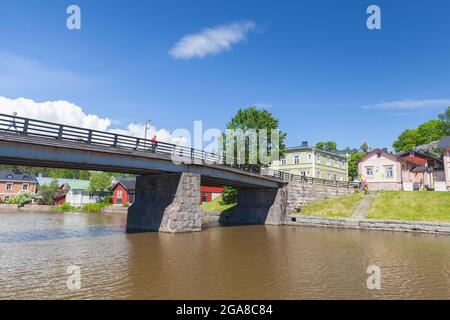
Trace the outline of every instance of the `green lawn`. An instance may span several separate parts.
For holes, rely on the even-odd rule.
[[[397,192],[383,192],[379,193],[374,201],[367,217],[369,219],[403,220],[416,221],[431,221],[450,222],[450,192],[405,192],[399,191]]]
[[[362,195],[361,193],[357,193],[349,195],[336,197],[320,201],[304,206],[301,210],[301,215],[313,216],[336,217],[351,217],[354,211],[357,207],[361,199]]]
[[[201,205],[201,209],[205,212],[222,212],[235,206],[235,204],[223,204],[222,201],[222,197],[220,196],[207,203],[206,202]]]

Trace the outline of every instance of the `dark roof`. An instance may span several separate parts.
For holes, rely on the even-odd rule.
[[[28,173],[18,172],[8,172],[0,171],[0,180],[7,180],[20,181],[24,181],[37,182],[36,176],[32,174]]]
[[[425,172],[432,172],[433,170],[433,168],[431,168],[424,166],[418,166],[414,168],[413,167],[412,172],[416,173]]]
[[[127,191],[134,190],[135,190],[136,178],[134,177],[115,177],[115,180],[118,182],[114,185],[113,189],[119,182]]]
[[[450,136],[446,136],[442,138],[441,139],[438,145],[438,148],[443,149],[450,148]]]

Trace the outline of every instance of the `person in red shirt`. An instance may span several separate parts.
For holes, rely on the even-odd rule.
[[[156,136],[155,134],[151,140],[152,152],[156,152],[157,144]]]

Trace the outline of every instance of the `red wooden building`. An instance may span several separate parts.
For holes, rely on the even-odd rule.
[[[134,202],[135,194],[135,187],[136,179],[133,177],[129,178],[121,177],[116,177],[115,179],[116,183],[112,187],[113,194],[113,198],[112,200],[113,204],[130,204]]]
[[[221,187],[201,186],[200,191],[201,191],[201,195],[200,204],[202,204],[204,202],[209,202],[211,201],[222,194],[225,188]]]
[[[112,188],[113,194],[113,204],[130,204],[134,202],[135,194],[135,187],[136,181],[135,177],[126,177],[128,178],[120,177],[115,177],[114,180],[115,182]],[[201,186],[200,190],[201,194],[200,200],[200,204],[204,202],[209,202],[221,195],[225,188],[221,187]]]

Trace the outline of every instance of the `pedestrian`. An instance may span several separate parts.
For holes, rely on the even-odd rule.
[[[16,122],[17,112],[13,112],[13,117],[8,128],[6,129],[7,133],[12,128],[14,129],[15,133],[18,133],[18,131]]]
[[[152,152],[156,152],[157,146],[157,141],[156,136],[155,134],[151,140],[151,142]]]

